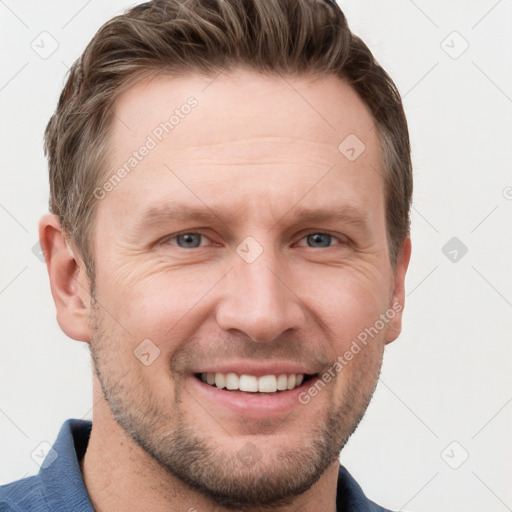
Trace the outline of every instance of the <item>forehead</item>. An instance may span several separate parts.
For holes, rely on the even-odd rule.
[[[279,210],[280,197],[287,196],[293,203],[309,188],[308,199],[322,201],[327,193],[333,195],[343,191],[346,197],[362,204],[371,202],[372,194],[382,195],[383,185],[379,142],[371,114],[352,88],[335,76],[315,77],[268,76],[249,71],[239,70],[208,77],[194,74],[171,78],[163,76],[137,83],[117,100],[111,135],[110,172],[114,174],[123,167],[127,170],[105,202],[123,209],[126,215],[142,215],[152,204],[165,202],[185,193],[193,201],[207,202],[211,199],[218,199],[233,209],[247,205],[248,198],[276,203]]]
[[[263,75],[249,70],[237,70],[212,76],[191,74],[175,77],[158,76],[138,83],[119,97],[116,103],[113,131],[114,140],[118,143],[137,144],[141,133],[151,134],[161,126],[170,123],[170,131],[162,135],[173,134],[164,142],[177,146],[182,142],[197,142],[203,145],[235,141],[252,136],[285,136],[302,138],[306,141],[323,143],[335,148],[344,137],[352,133],[370,145],[377,141],[372,116],[357,94],[346,82],[335,76],[318,77],[309,75],[295,77],[280,75]],[[283,134],[281,128],[287,128]],[[184,122],[189,117],[192,121]]]

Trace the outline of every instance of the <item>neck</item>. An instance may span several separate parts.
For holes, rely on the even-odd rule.
[[[93,415],[93,425],[86,453],[80,464],[83,477],[91,502],[96,512],[111,512],[119,510],[126,512],[137,512],[141,510],[151,510],[155,512],[185,511],[192,512],[234,512],[218,505],[166,471],[128,436],[112,417],[109,407],[95,385],[95,407]],[[331,465],[316,484],[299,496],[288,506],[275,508],[265,507],[265,512],[294,512],[316,510],[327,512],[336,512],[336,491],[339,462],[337,462]],[[245,507],[244,511],[257,512],[263,509]]]

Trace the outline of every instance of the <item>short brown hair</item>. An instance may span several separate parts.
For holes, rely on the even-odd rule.
[[[141,79],[158,74],[177,75],[188,72],[198,72],[207,75],[238,68],[247,68],[263,73],[298,75],[304,74],[335,75],[349,83],[369,109],[374,119],[382,148],[385,189],[387,234],[391,263],[395,265],[401,244],[409,233],[412,190],[412,168],[407,124],[399,92],[390,77],[376,61],[368,47],[350,31],[345,16],[337,5],[326,0],[154,0],[135,7],[104,24],[72,67],[55,112],[48,124],[45,134],[45,152],[49,161],[50,189],[50,211],[58,216],[63,229],[80,252],[90,278],[94,284],[93,229],[96,198],[93,192],[107,174],[108,138],[115,102],[119,95]]]

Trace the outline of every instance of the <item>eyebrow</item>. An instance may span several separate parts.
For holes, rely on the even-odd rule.
[[[234,210],[222,213],[222,214],[213,208],[205,206],[203,210],[183,204],[173,203],[158,206],[154,206],[147,210],[137,222],[134,228],[138,231],[143,231],[157,225],[175,221],[184,222],[194,220],[208,222],[220,222],[227,224],[234,218],[239,217],[239,210]]]
[[[147,210],[135,224],[135,231],[145,231],[155,226],[172,222],[198,221],[207,223],[220,222],[228,226],[234,222],[239,222],[243,215],[243,206],[222,212],[215,208],[206,206],[202,209],[183,204],[169,203],[158,206],[154,206]],[[363,232],[368,233],[370,229],[367,215],[363,210],[351,205],[344,205],[337,208],[309,208],[300,206],[290,209],[287,213],[277,220],[270,230],[279,224],[283,224],[285,219],[289,219],[295,224],[303,223],[340,222],[351,225]]]
[[[340,207],[331,209],[325,208],[315,208],[313,209],[300,206],[293,209],[284,216],[279,222],[284,218],[289,216],[293,218],[295,222],[318,222],[318,223],[330,221],[341,222],[352,225],[359,230],[367,232],[369,231],[368,215],[363,211],[351,205],[344,205]]]

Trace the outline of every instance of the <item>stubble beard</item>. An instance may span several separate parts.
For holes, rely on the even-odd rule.
[[[158,401],[135,365],[141,363],[134,358],[128,373],[120,367],[118,354],[129,342],[120,338],[121,330],[113,323],[104,329],[104,318],[93,297],[90,321],[93,336],[90,343],[93,366],[114,419],[130,438],[158,463],[161,468],[202,495],[228,510],[265,508],[290,505],[294,499],[312,487],[338,458],[341,450],[360,422],[373,395],[380,371],[381,361],[361,358],[361,363],[355,368],[338,405],[334,404],[333,387],[323,389],[320,393],[331,393],[331,398],[323,416],[317,418],[314,425],[301,435],[299,445],[267,450],[258,435],[246,445],[256,452],[248,461],[240,456],[240,448],[229,450],[235,444],[231,438],[224,448],[203,429],[187,422],[182,406],[193,399],[182,387],[180,382],[175,382],[176,391],[171,409]],[[298,405],[295,421],[304,425],[299,416],[308,414],[308,405]]]

